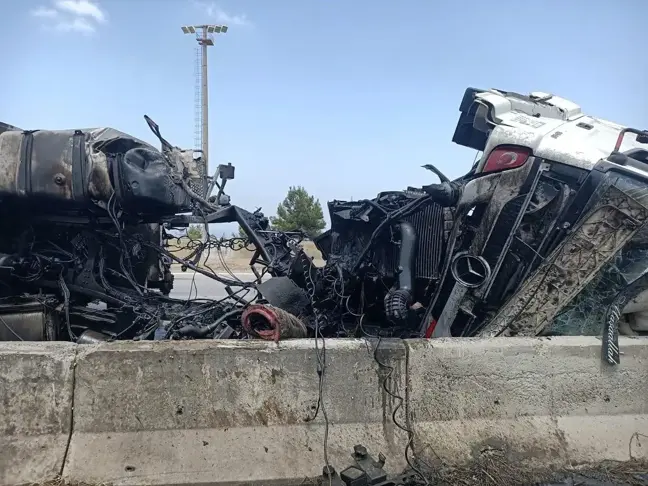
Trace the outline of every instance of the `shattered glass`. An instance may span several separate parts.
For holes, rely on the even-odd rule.
[[[552,324],[547,330],[553,333],[564,335],[577,335],[600,336],[603,330],[607,308],[616,296],[631,283],[648,270],[648,248],[642,244],[648,237],[648,230],[644,228],[641,232],[637,234],[627,247],[618,253],[614,258],[600,273],[598,277],[591,281],[579,295],[554,320]]]
[[[603,330],[607,308],[616,296],[631,283],[648,270],[648,228],[644,226],[620,252],[604,268],[562,312],[555,317],[551,326],[546,329],[552,333],[567,335],[577,335],[600,336]],[[643,183],[628,177],[618,177],[614,185],[636,201],[645,206],[648,202],[648,191]]]

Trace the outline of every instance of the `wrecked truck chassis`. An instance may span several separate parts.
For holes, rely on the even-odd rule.
[[[434,317],[434,309],[440,304],[442,309],[433,335],[451,335],[452,331],[447,323],[460,312],[470,310],[466,302],[474,306],[478,298],[488,297],[488,288],[492,287],[505,255],[504,250],[491,267],[483,255],[491,239],[498,236],[495,229],[507,205],[522,198],[503,248],[508,248],[520,238],[515,234],[530,206],[542,176],[551,171],[551,164],[544,161],[534,161],[518,169],[491,174],[479,175],[451,184],[457,198],[449,208],[453,217],[451,230],[444,238],[444,254],[438,269],[438,281],[452,283],[449,295],[443,295],[443,283],[438,286],[422,317],[420,312],[413,317],[421,323],[420,331],[427,331],[429,319]],[[255,250],[250,263],[258,278],[257,282],[244,285],[256,287],[262,300],[281,308],[286,306],[285,300],[276,300],[277,291],[264,295],[261,274],[267,273],[278,279],[283,278],[289,294],[301,302],[302,308],[292,306],[290,310],[304,320],[313,333],[313,309],[319,308],[326,316],[328,329],[319,330],[339,336],[350,335],[346,330],[334,329],[331,321],[340,318],[339,309],[331,308],[332,294],[344,287],[347,311],[354,297],[353,293],[363,286],[369,266],[362,262],[365,257],[374,257],[377,249],[367,244],[348,264],[346,269],[340,270],[340,260],[329,252],[325,254],[328,264],[322,269],[314,268],[291,238],[282,233],[269,231],[266,218],[260,213],[252,213],[231,204],[203,216],[180,215],[165,218],[159,223],[168,227],[181,227],[196,223],[210,224],[237,222],[247,235],[247,245]],[[623,177],[635,183],[629,189],[636,190],[645,183],[630,177],[615,165],[602,164],[598,173],[606,173],[610,191],[616,190],[617,206],[622,206],[621,199],[632,210],[627,219],[632,225],[620,224],[619,229],[633,229],[626,237],[618,237],[605,256],[596,258],[597,264],[582,280],[581,290],[628,241],[645,221],[645,208],[611,185],[612,175],[617,183]],[[397,255],[398,271],[392,278],[394,287],[415,287],[413,250],[422,251],[417,244],[402,245],[404,219],[385,216],[382,209],[383,230],[396,238],[394,249]],[[493,335],[505,333],[536,334],[544,332],[551,322],[549,318],[527,330],[509,326],[517,313],[505,309],[520,307],[527,299],[514,295],[499,314],[480,331],[482,335]],[[473,255],[486,263],[488,278],[476,285],[469,285],[457,279],[456,262],[465,255]],[[434,200],[437,193],[445,197],[436,199],[447,205],[448,184],[435,185],[436,191],[412,195],[405,199],[404,207],[415,207],[422,211],[431,206],[442,207]],[[202,251],[199,247],[192,258],[182,259],[163,249],[162,255],[204,275],[220,280],[230,288],[245,286],[235,280],[217,276],[199,266]],[[97,279],[85,277],[81,286],[78,280],[82,272],[67,285],[69,291],[117,304],[125,303],[111,295],[93,290]],[[206,326],[209,331],[181,333],[176,337],[207,337],[217,330],[220,338],[238,335],[230,330],[223,334],[223,328]],[[575,206],[566,204],[565,194],[573,194],[563,186],[555,195],[557,212],[564,215]],[[233,299],[239,308],[220,308],[219,313],[237,318],[251,302]],[[74,307],[67,310],[73,315],[91,316],[95,320],[108,319],[108,314]],[[470,222],[470,213],[481,206],[483,211],[468,242],[465,237],[474,221]],[[534,273],[531,267],[524,270],[530,279],[520,292],[531,293],[528,282],[535,282],[543,268]],[[312,298],[306,295],[306,275],[315,282],[316,292]],[[375,201],[360,203],[364,213],[378,212]],[[597,217],[604,227],[615,221],[614,214],[607,213]],[[581,195],[581,199],[594,200],[597,192],[588,187]],[[575,293],[555,307],[554,316],[574,298]],[[564,229],[565,224],[555,217],[550,226],[553,230]],[[416,330],[409,321],[410,330],[400,328],[401,335],[416,335]],[[55,281],[40,281],[41,286],[55,288],[60,284]],[[386,196],[401,205],[401,194]],[[86,266],[88,276],[96,263],[91,260]],[[539,243],[541,248],[549,238],[550,230]],[[545,261],[539,251],[534,254],[539,263]],[[374,325],[371,332],[385,332]],[[418,237],[410,228],[409,238]],[[361,270],[356,274],[351,273],[357,268]],[[144,246],[155,247],[144,241]],[[398,207],[391,212],[403,211]],[[586,220],[581,225],[591,224]]]
[[[466,175],[452,182],[431,165],[427,166],[442,182],[408,190],[383,192],[370,200],[330,202],[331,228],[314,240],[326,263],[318,269],[299,246],[302,234],[273,231],[263,213],[233,206],[224,191],[227,181],[234,178],[234,166],[219,166],[217,175],[206,181],[200,162],[192,153],[170,145],[150,117],[145,119],[163,147],[161,151],[117,130],[22,131],[7,125],[0,127],[0,145],[10,172],[17,176],[0,182],[5,239],[0,240],[0,279],[6,286],[0,298],[0,312],[20,323],[19,315],[36,314],[23,335],[50,340],[179,339],[211,338],[360,337],[419,337],[566,334],[604,334],[614,348],[620,305],[646,289],[645,192],[648,185],[644,149],[619,152],[625,134],[636,134],[639,145],[648,139],[642,131],[604,127],[619,137],[613,152],[596,163],[574,160],[573,153],[549,152],[566,160],[537,155],[527,144],[535,143],[528,130],[559,121],[567,127],[576,112],[571,104],[498,91],[467,90],[453,141],[485,151],[482,158]],[[229,293],[226,299],[184,301],[168,297],[173,286],[172,262],[221,282]],[[250,267],[257,279],[243,283],[233,275],[219,275],[203,264],[211,251],[251,249]],[[245,238],[209,237],[209,224],[238,223]],[[193,224],[203,225],[207,238],[185,245],[172,234]],[[532,118],[518,114],[507,123],[522,123],[522,130],[501,124],[508,105],[528,111]],[[7,324],[0,333],[2,339],[22,338]],[[591,313],[594,301],[605,311]],[[551,132],[538,132],[539,140]]]
[[[429,318],[434,319],[436,306],[441,309],[433,336],[458,335],[449,328],[459,313],[470,314],[476,320],[473,310],[486,300],[497,279],[506,259],[512,252],[511,247],[516,243],[525,248],[531,247],[531,257],[519,274],[523,275],[511,290],[508,275],[509,295],[499,301],[500,314],[497,307],[479,317],[481,327],[467,332],[465,325],[459,335],[534,335],[552,331],[555,319],[561,320],[577,311],[569,306],[589,283],[600,280],[618,264],[625,265],[632,261],[635,274],[644,274],[648,262],[643,255],[646,205],[642,199],[635,201],[634,197],[647,187],[646,176],[604,160],[591,172],[556,180],[555,176],[566,170],[562,165],[541,159],[532,160],[521,169],[480,176],[460,183],[455,188],[460,195],[452,209],[454,217],[452,230],[448,238],[440,281],[450,282],[452,290],[444,295],[443,283],[439,286],[421,321],[420,333],[429,330]],[[458,280],[452,266],[467,254],[484,261],[487,271],[484,280],[475,286]],[[544,210],[551,216],[544,224],[545,231],[534,242],[522,241],[520,228],[529,214],[537,214]],[[600,314],[595,316],[580,315],[582,320],[589,320],[587,334],[600,333],[605,326],[605,336],[615,336],[616,323]],[[645,280],[628,276],[616,289],[615,295],[632,287],[630,299],[643,290]],[[467,219],[469,212],[485,204],[470,242],[460,241],[470,223]],[[529,309],[526,314],[538,318],[540,304],[553,306],[535,325],[519,322],[521,309]],[[562,271],[551,281],[546,278],[547,266],[559,259],[562,251]],[[551,200],[538,198],[538,192],[548,192],[539,185],[548,181],[556,182]],[[513,222],[504,238],[496,233],[501,220],[513,217]],[[401,271],[395,285],[402,285],[402,274],[412,275],[412,261],[409,268],[403,268],[408,259],[401,256]],[[504,239],[498,253],[485,258],[493,239]],[[554,288],[563,293],[570,284],[574,290],[557,300],[551,296]],[[600,251],[594,251],[588,261],[596,263],[588,266],[582,264],[583,253],[600,247]],[[578,255],[570,242],[578,239],[586,242]],[[533,289],[532,283],[543,282],[548,295]],[[504,212],[513,203],[519,203],[514,214]],[[612,302],[609,296],[600,303],[608,310]],[[367,209],[370,213],[377,204],[374,200]],[[572,325],[583,331],[583,321]],[[350,279],[347,288],[352,288],[353,283]]]

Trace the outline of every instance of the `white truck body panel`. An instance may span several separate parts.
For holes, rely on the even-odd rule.
[[[488,112],[487,106],[491,106],[490,116],[480,118],[490,126],[481,128],[491,131],[483,156],[479,163],[478,170],[482,168],[491,150],[499,145],[518,145],[530,148],[535,156],[585,169],[592,169],[597,162],[606,157],[613,151],[620,132],[626,127],[606,120],[584,115],[578,105],[566,99],[543,93],[533,93],[527,98],[495,90],[476,94],[475,101],[484,105],[483,114]],[[624,138],[620,151],[647,147],[635,141],[636,135],[628,134]]]

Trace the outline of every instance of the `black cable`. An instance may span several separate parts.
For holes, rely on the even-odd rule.
[[[156,245],[149,243],[144,242],[145,245],[158,250],[161,253],[165,255],[184,266],[196,272],[230,286],[241,286],[250,287],[254,285],[253,283],[243,282],[239,282],[224,278],[212,273],[206,271],[187,261],[175,256],[170,252]]]
[[[31,232],[31,259],[23,259],[20,264],[20,275],[15,276],[27,283],[44,279],[54,271],[59,276],[51,279],[57,281],[60,293],[56,300],[58,304],[62,301],[69,338],[75,342],[80,327],[71,323],[70,312],[72,296],[68,284],[76,284],[72,275],[88,264],[88,252],[86,236],[98,243],[96,266],[92,270],[97,283],[104,289],[99,292],[120,302],[134,317],[127,327],[112,335],[113,340],[135,331],[135,336],[140,336],[160,325],[160,319],[171,320],[174,325],[192,319],[202,321],[215,319],[219,314],[230,312],[238,313],[259,295],[245,302],[237,301],[231,297],[241,293],[248,299],[257,282],[242,282],[223,260],[223,267],[234,279],[221,278],[208,264],[211,249],[216,248],[222,261],[222,249],[229,248],[236,250],[249,247],[250,243],[246,238],[216,238],[207,233],[207,242],[190,242],[188,246],[194,249],[199,258],[206,255],[205,264],[211,273],[199,268],[196,264],[177,257],[153,242],[143,241],[141,235],[131,235],[130,228],[123,225],[122,214],[118,215],[116,195],[112,194],[106,209],[114,228],[109,231],[99,228],[92,228],[84,233],[57,235],[56,243],[49,240],[40,254],[35,252],[37,235]],[[150,252],[156,252],[159,258],[180,263],[193,270],[194,274],[198,273],[237,289],[228,296],[219,300],[190,298],[185,302],[157,294],[136,280],[134,266],[139,264],[144,256],[137,249],[143,246]],[[109,268],[105,253],[108,249],[111,258],[114,251],[119,252],[119,266],[113,264]],[[59,239],[71,235],[71,252]],[[267,273],[268,267],[263,266],[262,276]],[[277,244],[284,244],[279,238],[274,238]],[[131,284],[121,287],[122,280]],[[76,287],[73,293],[75,297],[79,291]],[[118,278],[120,283],[112,279],[113,275]],[[323,335],[319,329],[319,335],[323,340]],[[92,295],[97,298],[96,292]]]
[[[329,421],[323,397],[324,393],[326,362],[326,343],[323,335],[321,332],[322,324],[326,325],[326,317],[321,314],[314,304],[315,285],[311,277],[312,263],[302,252],[301,255],[303,261],[304,261],[306,268],[305,276],[307,289],[315,319],[315,348],[317,364],[318,384],[318,398],[316,408],[312,417],[307,419],[308,422],[315,420],[321,409],[325,424],[323,450],[324,460],[327,470],[330,470],[330,466],[328,454]],[[322,348],[319,347],[319,340],[321,336],[322,342]],[[329,483],[332,478],[329,477]]]
[[[64,299],[64,311],[66,322],[67,330],[69,335],[73,342],[76,342],[77,337],[71,328],[69,306],[70,308],[70,292],[65,281],[62,272],[59,277],[59,285],[63,295]]]
[[[140,295],[144,295],[142,291],[139,287],[133,275],[132,263],[130,258],[130,254],[123,237],[123,233],[117,216],[115,212],[115,206],[116,204],[115,191],[111,195],[107,204],[106,211],[113,222],[117,231],[122,251],[120,253],[119,259],[121,271],[126,275],[127,280]],[[124,262],[124,257],[125,257],[129,266],[128,271],[125,267]]]
[[[409,452],[412,447],[414,435],[412,430],[402,425],[395,417],[405,401],[405,399],[388,388],[387,383],[394,371],[394,368],[383,363],[378,357],[378,351],[382,340],[382,336],[373,335],[365,330],[363,326],[363,321],[366,314],[364,312],[364,287],[363,285],[361,296],[361,305],[360,309],[361,313],[358,326],[363,334],[368,338],[377,339],[377,343],[372,354],[375,361],[380,369],[387,370],[387,374],[382,381],[382,388],[387,394],[398,402],[392,413],[392,420],[395,425],[407,434],[408,440],[404,451],[405,459],[408,465],[421,479],[427,486],[430,483],[420,470],[413,465],[409,457]]]
[[[397,404],[392,413],[392,422],[400,429],[407,434],[408,440],[404,450],[405,459],[408,465],[420,478],[427,485],[431,484],[423,474],[412,462],[409,456],[409,453],[412,447],[414,436],[413,431],[400,423],[396,417],[397,413],[402,407],[405,401],[404,398],[396,393],[388,387],[388,382],[391,378],[394,371],[394,368],[382,362],[378,357],[378,351],[382,340],[382,336],[377,336],[377,343],[373,351],[373,357],[380,369],[387,370],[387,373],[382,381],[382,388],[389,396],[397,401]],[[376,336],[367,335],[367,336],[376,338]]]
[[[9,332],[13,334],[19,341],[24,341],[24,339],[8,324],[4,318],[0,315],[0,320]]]
[[[176,331],[180,334],[184,336],[200,337],[204,337],[211,333],[215,331],[220,324],[229,318],[242,313],[243,309],[241,308],[237,308],[224,313],[217,319],[212,323],[206,326],[202,327],[198,327],[194,325],[188,325]]]
[[[214,274],[216,273],[208,264],[209,258],[211,254],[211,245],[207,244],[207,243],[211,242],[211,236],[209,232],[209,228],[205,218],[204,212],[200,208],[199,210],[205,221],[205,230],[206,240],[205,245],[207,250],[207,254],[203,263],[203,265],[207,268]],[[216,245],[217,252],[221,265],[230,276],[235,280],[242,283],[242,280],[235,276],[226,263],[223,256],[221,250],[222,246]]]

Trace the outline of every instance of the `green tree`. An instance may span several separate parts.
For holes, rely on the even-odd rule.
[[[314,237],[320,234],[326,225],[323,215],[322,207],[319,201],[312,196],[301,186],[290,187],[287,195],[283,202],[278,205],[276,217],[270,219],[274,228],[281,231],[301,231],[310,237]]]
[[[202,232],[200,228],[201,227],[195,226],[197,225],[191,225],[187,230],[187,237],[191,240],[201,240],[202,238]]]

